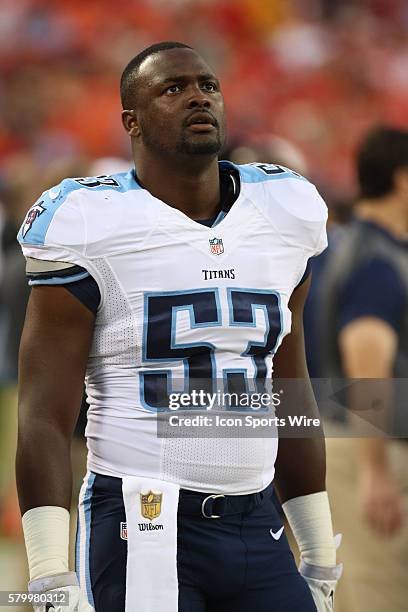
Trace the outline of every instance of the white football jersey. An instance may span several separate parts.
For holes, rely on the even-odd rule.
[[[38,276],[31,283],[62,284],[91,275],[98,285],[101,297],[87,369],[86,384],[89,405],[87,429],[88,468],[95,472],[119,477],[126,474],[172,481],[184,488],[213,493],[246,494],[264,489],[273,479],[277,447],[277,437],[229,437],[224,435],[187,437],[157,436],[157,416],[170,412],[165,400],[169,394],[192,390],[197,379],[206,380],[214,390],[219,381],[250,386],[252,380],[271,380],[273,355],[292,326],[288,300],[304,274],[308,259],[325,249],[327,208],[312,183],[283,167],[266,164],[235,165],[240,177],[240,193],[230,210],[210,229],[156,198],[136,182],[134,171],[101,177],[70,179],[44,193],[29,211],[18,235],[25,255]],[[224,168],[233,166],[228,162],[220,162]]]

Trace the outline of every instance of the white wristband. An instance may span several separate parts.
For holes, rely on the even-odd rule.
[[[336,564],[336,550],[333,535],[333,531],[330,507],[327,492],[324,491],[291,499],[284,503],[282,506],[299,548],[301,555],[301,559],[308,564],[321,567],[334,567]]]
[[[54,506],[41,506],[29,510],[22,516],[22,523],[27,553],[30,577],[30,581],[46,576],[68,572],[69,542],[69,529],[70,517],[69,513],[65,508]]]

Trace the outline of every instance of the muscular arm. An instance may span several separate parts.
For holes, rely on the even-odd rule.
[[[291,385],[288,381],[282,385],[284,389],[281,404],[277,410],[277,416],[284,418],[289,414],[298,414],[313,418],[319,418],[318,410],[308,374],[305,355],[303,325],[303,310],[310,284],[310,278],[295,290],[289,302],[289,307],[292,314],[292,326],[291,333],[285,337],[274,359],[274,379],[299,379],[299,385]],[[275,480],[277,490],[282,504],[289,499],[319,492],[325,490],[325,478],[326,468],[324,439],[322,429],[313,427],[313,436],[306,438],[296,438],[288,437],[291,433],[289,427],[285,432],[284,437],[280,438]]]
[[[363,515],[368,524],[381,535],[386,536],[394,535],[402,526],[404,521],[403,501],[400,489],[389,461],[388,442],[384,437],[366,438],[356,438],[360,485],[360,502]],[[379,318],[366,316],[353,320],[344,327],[339,336],[339,344],[345,373],[351,379],[362,378],[382,379],[385,381],[392,378],[392,372],[397,350],[398,339],[395,330],[385,321]],[[385,382],[381,386],[373,385],[373,397],[370,399],[370,387],[364,387],[364,398],[350,396],[351,408],[358,408],[362,400],[368,403],[374,400],[381,400],[386,409],[384,415],[386,419],[390,417],[392,402],[392,385],[388,386]]]
[[[325,475],[326,469],[324,436],[322,429],[313,427],[313,433],[294,437],[296,432],[287,427],[279,430],[279,448],[276,469],[275,483],[286,516],[300,550],[302,575],[308,576],[307,566],[328,567],[330,579],[337,580],[340,571],[336,566],[336,554],[329,502],[325,487]],[[310,283],[310,278],[295,290],[289,302],[289,307],[292,313],[292,331],[284,340],[274,360],[274,379],[284,391],[277,414],[281,419],[290,415],[303,415],[310,418],[318,418],[318,412],[306,365],[303,331],[303,309]]]
[[[56,286],[34,286],[28,304],[25,323],[20,346],[19,371],[19,427],[16,466],[17,483],[21,512],[40,506],[57,506],[70,509],[72,479],[70,456],[71,437],[77,420],[82,398],[85,370],[94,328],[94,315],[64,288]]]

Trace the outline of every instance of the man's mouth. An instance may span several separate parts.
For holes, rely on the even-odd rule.
[[[216,129],[215,126],[210,123],[194,123],[188,126],[191,131],[198,132],[208,132],[212,131]]]
[[[217,125],[217,121],[215,119],[210,113],[206,112],[197,112],[192,115],[187,121],[187,127],[193,131],[198,132],[208,132],[216,129]]]

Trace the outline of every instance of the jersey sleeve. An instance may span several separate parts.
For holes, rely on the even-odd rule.
[[[81,199],[78,193],[81,186],[72,179],[66,179],[57,186],[43,193],[37,201],[28,211],[18,234],[18,239],[27,262],[26,269],[29,285],[44,284],[64,284],[78,281],[88,277],[90,272],[86,256],[86,221],[81,208]]]
[[[86,307],[94,314],[96,315],[100,304],[101,298],[99,287],[95,280],[90,275],[85,278],[77,281],[72,281],[64,285],[67,290],[73,295]]]
[[[297,288],[301,286],[310,276],[312,272],[311,264],[310,260],[307,260],[306,266],[302,276],[301,277],[295,288]]]
[[[285,242],[297,245],[305,250],[307,258],[319,255],[327,246],[326,224],[327,220],[327,206],[314,185],[297,173],[283,166],[270,164],[249,164],[240,167],[244,182],[252,183],[251,187],[254,194],[254,203],[260,208],[262,213],[275,228]]]
[[[338,326],[338,332],[349,323],[359,318],[366,317],[373,317],[381,319],[392,327],[399,334],[401,323],[403,317],[406,300],[404,288],[398,273],[391,263],[383,259],[376,257],[362,264],[354,270],[345,283],[339,297]]]

